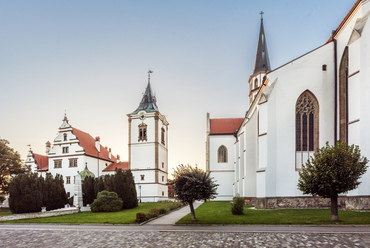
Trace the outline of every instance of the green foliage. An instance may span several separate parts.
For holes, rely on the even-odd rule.
[[[196,200],[214,199],[217,194],[216,190],[218,185],[214,182],[209,173],[204,172],[203,170],[198,168],[194,168],[189,165],[183,165],[181,164],[175,169],[173,175],[174,179],[170,182],[173,186],[175,195],[180,201],[189,203],[189,205],[193,219],[195,220],[195,214],[193,206],[193,202]]]
[[[10,175],[24,173],[24,169],[22,167],[22,161],[18,152],[8,146],[9,142],[8,141],[4,139],[0,139],[0,192],[5,193],[7,193],[9,189],[10,177]]]
[[[317,195],[328,198],[335,196],[341,193],[344,193],[357,188],[360,183],[359,178],[366,172],[368,159],[365,157],[361,157],[359,147],[353,145],[349,146],[345,143],[338,141],[336,145],[332,146],[327,142],[325,146],[317,150],[314,157],[310,158],[299,174],[298,188],[305,194]]]
[[[137,213],[136,216],[136,222],[141,223],[150,219],[149,215],[144,213]]]
[[[92,204],[94,200],[96,197],[94,188],[94,184],[95,180],[93,177],[89,176],[87,178],[86,176],[82,184],[83,200],[83,205]]]
[[[118,193],[113,192],[109,192],[104,190],[98,193],[97,199],[95,199],[91,206],[91,211],[94,212],[114,212],[118,211],[122,209],[122,201],[117,194]]]
[[[338,194],[347,192],[357,188],[360,183],[359,178],[366,172],[367,168],[368,159],[362,156],[358,146],[353,145],[349,146],[345,143],[337,140],[336,146],[332,146],[327,142],[325,146],[317,150],[314,157],[311,157],[303,167],[301,172],[299,173],[298,188],[305,194],[319,195],[320,197],[331,198],[331,212],[332,220],[338,220]]]
[[[9,200],[10,208],[13,213],[18,213],[37,212],[41,211],[41,207],[45,206],[47,210],[51,210],[63,208],[68,199],[64,188],[64,184],[62,176],[57,174],[55,178],[49,173],[47,173],[45,179],[36,173],[31,173],[27,174],[20,174],[12,178],[9,189],[10,196]]]
[[[152,218],[154,218],[158,216],[159,216],[159,213],[158,209],[151,209],[149,212],[149,216]]]
[[[209,173],[204,172],[203,170],[198,168],[194,168],[189,165],[183,165],[181,164],[175,169],[173,174],[172,174],[174,178],[172,182],[174,189],[175,194],[179,200],[190,203],[196,200],[213,199],[217,195],[216,190],[218,185],[214,183],[213,178],[211,178]]]
[[[104,177],[98,177],[100,178],[95,178],[94,187],[95,196],[94,199],[97,198],[98,193],[104,190],[105,190],[104,181]]]
[[[173,202],[168,205],[163,206],[159,208],[150,209],[149,212],[143,213],[145,212],[140,212],[136,214],[136,222],[140,223],[148,220],[152,218],[158,217],[160,215],[168,213],[171,210],[177,209],[177,208],[181,207],[181,204],[177,202]]]
[[[167,207],[162,207],[164,208],[160,208],[158,209],[159,215],[166,214],[169,212],[169,208]]]
[[[233,200],[231,208],[231,211],[233,215],[243,215],[244,205],[244,198],[240,197],[234,197]]]
[[[118,192],[118,189],[117,191],[115,190],[121,197],[123,201],[123,209],[127,209],[134,208],[138,206],[137,194],[135,184],[131,170],[122,171],[120,168],[117,172],[116,177],[121,170],[124,175],[123,186],[123,191]]]
[[[9,187],[9,195],[10,193],[9,202],[9,206],[12,213],[21,213],[36,212],[40,212],[43,205],[42,185],[43,181],[42,177],[39,178],[37,173],[32,173],[28,174],[20,174],[12,178]]]

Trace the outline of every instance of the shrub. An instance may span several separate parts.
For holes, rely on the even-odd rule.
[[[150,218],[147,214],[143,213],[137,213],[136,216],[136,222],[140,223],[150,219]]]
[[[168,212],[169,212],[169,208],[168,207],[164,207],[162,208],[161,208],[158,210],[160,215],[165,214]]]
[[[149,216],[152,218],[159,216],[159,211],[156,209],[151,209],[149,212]]]
[[[115,212],[121,210],[122,208],[123,200],[118,197],[117,193],[113,192],[109,192],[104,190],[98,193],[97,199],[95,199],[91,206],[91,211],[94,212]]]
[[[243,215],[244,202],[244,198],[242,197],[234,197],[233,200],[231,208],[231,211],[233,215]]]
[[[175,202],[169,205],[170,211],[178,208],[181,207],[181,203],[179,202]]]

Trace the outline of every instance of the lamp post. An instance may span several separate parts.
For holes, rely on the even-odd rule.
[[[140,194],[139,198],[140,200],[140,204],[141,202],[141,185],[139,185],[139,193],[140,191],[139,195]]]

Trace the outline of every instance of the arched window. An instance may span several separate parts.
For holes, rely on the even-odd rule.
[[[226,147],[222,145],[222,146],[219,147],[218,152],[218,163],[224,163],[228,162],[227,148]]]
[[[301,94],[296,103],[296,136],[296,168],[301,169],[302,164],[304,164],[310,156],[312,156],[316,148],[319,147],[319,107],[318,102],[316,98],[311,92],[307,90]]]
[[[165,144],[165,130],[162,126],[161,131],[161,142],[164,146]]]
[[[67,134],[65,132],[63,135],[63,140],[66,141],[67,141]]]
[[[258,80],[257,77],[254,81],[254,89],[258,87]]]
[[[143,123],[139,125],[138,141],[147,141],[147,125]]]

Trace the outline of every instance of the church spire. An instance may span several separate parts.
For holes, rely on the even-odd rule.
[[[254,74],[263,71],[267,71],[271,70],[269,58],[268,53],[266,38],[265,36],[263,22],[263,16],[264,12],[261,11],[261,23],[259,37],[257,50],[254,70]]]
[[[156,98],[154,94],[153,93],[150,83],[150,74],[154,72],[149,69],[148,72],[148,84],[145,92],[138,108],[132,113],[130,114],[136,114],[140,111],[143,110],[147,112],[155,112],[159,111],[157,106],[156,103]]]

